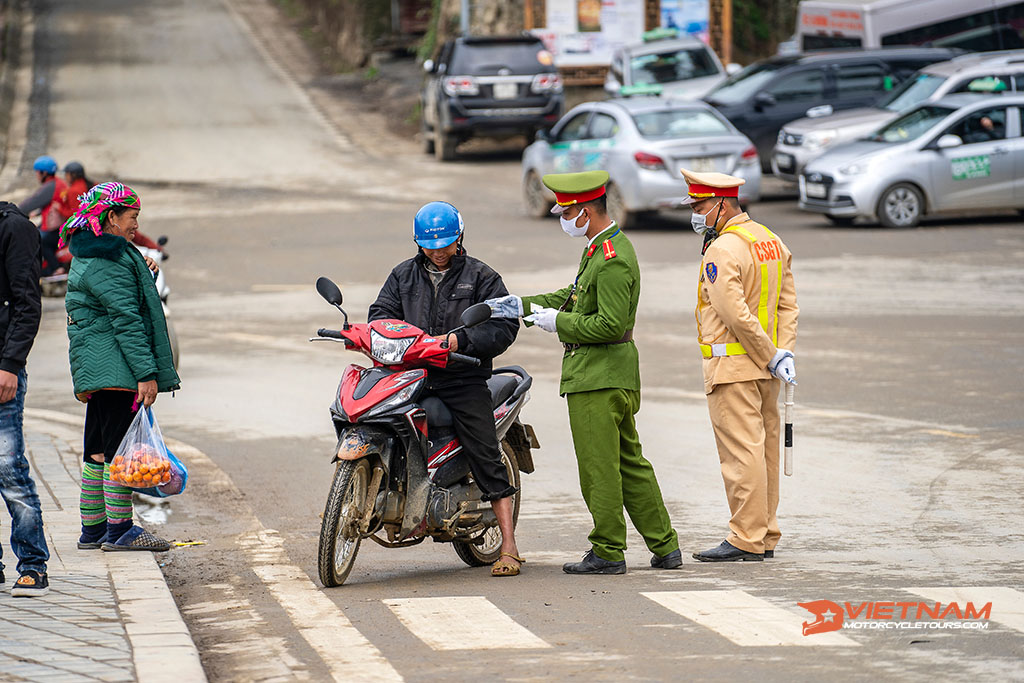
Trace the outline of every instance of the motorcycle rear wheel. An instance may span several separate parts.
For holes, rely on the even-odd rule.
[[[480,533],[484,538],[483,544],[461,541],[453,541],[453,545],[457,554],[467,565],[476,567],[490,565],[499,560],[503,538],[500,528],[496,525]],[[498,445],[502,461],[506,468],[510,482],[518,489],[520,485],[520,474],[514,451],[503,444]],[[513,528],[517,524],[520,507],[521,492],[517,491],[513,496]]]
[[[371,470],[369,461],[364,458],[356,461],[343,461],[338,464],[326,505],[322,521],[318,552],[318,570],[320,579],[325,587],[335,587],[343,584],[351,572],[361,541],[358,527],[368,504],[373,504],[368,490]]]

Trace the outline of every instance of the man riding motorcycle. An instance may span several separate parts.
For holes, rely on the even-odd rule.
[[[446,202],[434,201],[418,210],[414,220],[414,238],[419,253],[394,268],[368,312],[368,321],[399,318],[437,337],[459,326],[462,313],[473,304],[508,294],[500,276],[483,262],[468,255],[463,247],[464,223],[458,209]],[[440,399],[453,415],[455,431],[468,457],[473,478],[483,493],[482,499],[491,502],[502,533],[501,555],[492,568],[492,576],[514,576],[519,574],[522,562],[515,542],[512,497],[517,491],[511,484],[500,456],[487,380],[491,375],[493,358],[504,352],[513,343],[518,331],[518,320],[497,319],[448,335],[450,350],[481,359],[480,367],[457,366],[429,371],[428,391]]]
[[[29,216],[37,211],[41,211],[41,249],[43,264],[40,276],[47,277],[58,271],[64,272],[60,266],[57,257],[59,229],[71,213],[66,213],[61,200],[67,194],[67,186],[62,178],[57,176],[58,164],[51,156],[43,155],[34,160],[33,167],[40,185],[36,192],[19,204],[18,209]]]

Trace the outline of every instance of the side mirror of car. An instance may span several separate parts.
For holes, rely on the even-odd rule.
[[[461,321],[464,327],[473,327],[489,320],[492,312],[490,306],[485,303],[479,303],[469,307],[461,314]]]
[[[936,149],[946,149],[960,147],[963,143],[962,137],[952,134],[945,134],[938,138],[934,145]]]
[[[332,281],[328,278],[324,277],[319,277],[315,284],[317,292],[330,304],[336,306],[340,306],[343,301],[342,294],[339,287]]]
[[[542,128],[537,130],[534,138],[538,141],[549,142],[551,141],[551,133],[549,129]]]
[[[834,113],[834,109],[832,105],[823,105],[809,108],[804,115],[809,118],[818,118],[832,115]]]
[[[725,67],[726,74],[730,76],[735,74],[742,70],[741,64],[733,63],[728,63]]]
[[[435,63],[432,59],[428,59],[423,62],[423,68],[426,73],[433,73],[435,67]]]
[[[778,103],[775,97],[769,93],[765,92],[759,92],[754,98],[754,105],[759,111],[767,107],[775,106]]]

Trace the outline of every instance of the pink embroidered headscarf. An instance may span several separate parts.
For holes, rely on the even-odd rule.
[[[141,203],[137,194],[129,187],[121,183],[113,182],[106,182],[95,186],[85,193],[79,196],[80,205],[78,211],[69,218],[60,231],[58,248],[62,248],[69,240],[71,235],[78,229],[89,226],[95,235],[99,236],[102,232],[102,221],[107,211],[115,207],[141,208]]]

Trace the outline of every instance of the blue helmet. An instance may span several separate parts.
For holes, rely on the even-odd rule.
[[[33,165],[33,170],[51,174],[56,174],[58,170],[58,165],[55,159],[48,155],[42,155],[36,159]]]
[[[420,208],[414,219],[414,239],[420,247],[428,249],[438,249],[446,247],[454,243],[464,232],[464,223],[460,213],[454,206],[449,203],[441,201],[433,201]]]

